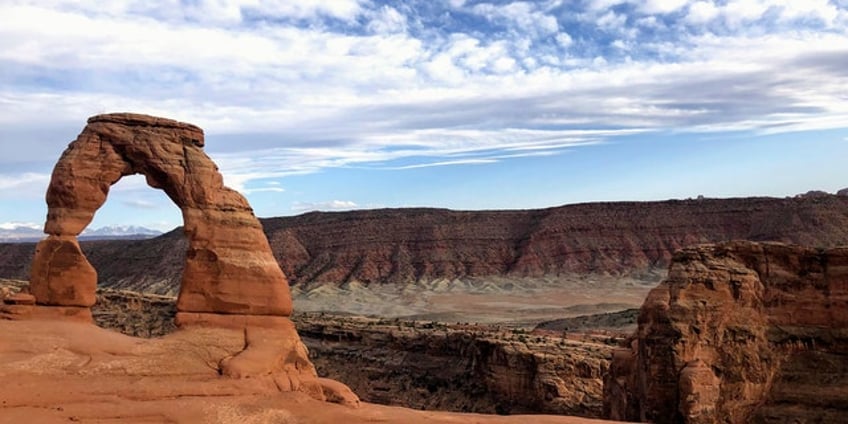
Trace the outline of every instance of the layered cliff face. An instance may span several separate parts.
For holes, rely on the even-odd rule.
[[[310,357],[320,374],[342,381],[359,394],[365,401],[391,405],[399,405],[418,409],[507,414],[538,413],[600,417],[602,410],[602,376],[607,367],[612,346],[602,343],[602,338],[581,341],[537,334],[527,334],[523,330],[497,329],[490,327],[451,325],[429,322],[322,316],[307,314],[295,318],[300,333],[310,350]]]
[[[334,378],[349,385],[367,402],[418,409],[500,414],[543,413],[600,417],[602,412],[602,376],[614,345],[608,335],[582,334],[564,338],[562,330],[530,334],[522,329],[502,327],[371,318],[312,313],[295,315],[293,320],[320,375]],[[107,289],[99,289],[92,313],[99,326],[133,336],[161,338],[175,332],[176,298]],[[27,282],[0,279],[0,295],[18,292]]]
[[[734,240],[777,241],[824,247],[848,244],[848,196],[827,196],[785,199],[763,198],[713,199],[655,202],[628,202],[581,204],[540,210],[463,212],[435,209],[390,209],[329,213],[311,213],[298,216],[261,220],[275,257],[293,286],[307,289],[324,284],[338,285],[353,281],[369,284],[385,284],[495,276],[513,278],[551,276],[579,273],[637,274],[652,269],[665,269],[674,251],[692,244]],[[101,286],[176,295],[187,243],[179,230],[151,240],[82,242],[84,252],[98,272]],[[0,277],[27,278],[27,258],[32,256],[31,244],[0,244]]]
[[[610,418],[668,423],[761,422],[844,422],[848,417],[848,248],[814,249],[775,243],[734,242],[725,244],[687,248],[676,254],[670,267],[668,279],[650,293],[641,310],[637,330],[630,348],[616,351],[605,383],[605,410]]]

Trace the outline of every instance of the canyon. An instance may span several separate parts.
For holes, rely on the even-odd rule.
[[[603,377],[613,350],[625,334],[620,325],[593,333],[590,326],[579,332],[533,331],[522,328],[464,323],[451,324],[428,321],[374,318],[322,313],[300,313],[291,317],[319,375],[340,381],[351,387],[364,402],[417,409],[505,415],[550,414],[600,418],[603,413]],[[111,289],[99,289],[92,314],[98,326],[131,336],[158,339],[179,332],[174,320],[177,313],[176,298]],[[0,280],[0,289],[8,295],[26,287],[27,281]]]
[[[457,281],[503,277],[512,280],[594,274],[636,277],[659,282],[675,251],[690,245],[734,240],[777,241],[819,247],[830,247],[848,243],[848,196],[821,195],[779,198],[692,199],[651,202],[615,202],[578,204],[546,209],[506,211],[455,211],[440,209],[386,209],[340,212],[316,212],[290,217],[260,219],[273,254],[292,286],[306,292],[319,286],[339,286],[355,282],[365,286],[422,283],[440,280]],[[99,273],[99,286],[160,294],[177,295],[187,244],[181,228],[148,240],[109,240],[81,243],[88,259]],[[33,244],[1,243],[0,248],[0,277],[27,279]]]
[[[203,153],[203,131],[190,124],[132,113],[94,116],[56,164],[47,193],[46,237],[35,244],[0,244],[0,276],[20,279],[0,281],[0,376],[3,419],[53,421],[241,422],[294,421],[524,422],[532,412],[534,422],[591,422],[564,415],[664,423],[845,422],[848,410],[848,196],[814,192],[789,198],[693,199],[658,202],[589,203],[537,210],[471,212],[433,209],[380,209],[257,220],[244,197],[225,186],[215,164]],[[182,211],[186,226],[152,239],[79,242],[79,237],[120,177],[142,173],[151,187],[162,189]],[[375,405],[370,402],[452,412],[429,412]],[[461,415],[468,412],[513,416]],[[293,298],[301,311],[293,315]]]

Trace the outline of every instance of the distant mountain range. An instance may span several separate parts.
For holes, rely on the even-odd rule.
[[[734,240],[779,241],[818,247],[848,246],[848,196],[813,192],[789,198],[688,199],[653,202],[608,202],[577,204],[537,210],[461,211],[422,208],[362,210],[345,212],[313,212],[297,216],[260,219],[274,254],[292,286],[304,290],[355,282],[364,285],[399,285],[495,277],[499,279],[548,278],[580,274],[627,275],[654,277],[665,271],[674,252],[685,246]],[[84,241],[81,245],[104,287],[173,295],[177,294],[188,244],[181,228],[146,240],[116,240]],[[26,279],[35,247],[33,243],[0,243],[0,277]]]
[[[104,240],[121,239],[132,240],[152,238],[161,235],[161,231],[151,229],[139,226],[128,225],[130,226],[107,226],[95,229],[86,229],[79,237],[80,240]],[[45,237],[41,226],[30,224],[10,224],[0,227],[0,242],[12,243],[17,242],[35,242],[40,240]]]

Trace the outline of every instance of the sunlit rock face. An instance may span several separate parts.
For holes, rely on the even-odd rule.
[[[614,419],[648,421],[660,423],[843,422],[848,415],[848,256],[848,248],[816,249],[776,243],[732,242],[688,248],[677,253],[673,259],[667,280],[650,293],[641,310],[638,329],[630,348],[617,351],[605,380],[605,407],[607,416]]]
[[[94,302],[96,273],[79,248],[77,238],[106,200],[110,187],[124,176],[142,173],[150,186],[164,191],[182,211],[188,244],[177,310],[186,313],[211,313],[288,316],[292,312],[288,283],[273,256],[261,226],[245,198],[237,192],[224,186],[218,168],[203,151],[204,135],[201,128],[172,120],[133,114],[106,114],[92,117],[78,138],[69,145],[55,166],[47,193],[48,213],[45,230],[49,237],[39,243],[32,266],[31,289],[40,305],[90,307]]]
[[[143,174],[150,186],[164,191],[182,211],[188,244],[182,281],[177,303],[176,324],[183,329],[166,341],[161,355],[177,366],[176,370],[166,371],[168,367],[160,364],[143,371],[143,375],[159,377],[163,371],[184,376],[190,381],[203,381],[231,387],[229,393],[237,393],[240,383],[220,382],[220,377],[260,384],[260,393],[303,392],[316,399],[358,406],[359,398],[340,382],[319,378],[293,323],[288,319],[293,307],[288,282],[273,256],[261,225],[244,197],[223,185],[223,179],[216,166],[203,151],[204,139],[202,130],[192,125],[171,120],[135,114],[109,114],[92,117],[78,138],[69,145],[55,166],[47,193],[48,215],[44,230],[48,236],[37,245],[32,264],[29,292],[0,304],[0,319],[79,321],[92,323],[91,307],[95,302],[97,273],[80,248],[77,238],[106,200],[110,187],[126,175]],[[173,382],[163,382],[149,392],[155,397],[172,388]],[[201,359],[203,372],[179,365]],[[190,352],[186,345],[201,350],[202,354]],[[80,339],[76,342],[85,346],[90,340]],[[86,346],[83,351],[95,351],[97,347]],[[84,332],[93,334],[90,326]]]

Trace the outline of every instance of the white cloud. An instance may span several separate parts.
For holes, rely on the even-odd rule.
[[[259,187],[257,188],[250,188],[242,189],[242,193],[246,195],[261,192],[265,192],[280,193],[285,192],[285,189],[278,187]]]
[[[561,32],[556,35],[556,39],[559,45],[563,47],[567,47],[573,44],[573,39],[568,33],[563,31],[564,32]]]
[[[646,13],[653,14],[666,14],[677,11],[685,6],[690,0],[647,0],[641,3],[641,10]]]
[[[697,1],[689,6],[688,13],[686,17],[686,21],[695,24],[702,24],[710,21],[719,15],[719,10],[712,1]]]
[[[555,2],[516,2],[500,5],[454,1],[450,14],[475,13],[495,23],[492,33],[479,28],[416,27],[424,17],[412,15],[407,8],[360,1],[259,2],[251,1],[159,2],[112,2],[106,7],[71,1],[2,3],[0,11],[0,125],[38,128],[46,119],[80,123],[95,113],[124,110],[167,116],[201,125],[209,136],[243,133],[246,144],[257,134],[271,134],[273,141],[259,148],[209,144],[207,148],[220,165],[228,185],[245,193],[279,189],[255,184],[260,180],[314,172],[327,167],[417,165],[498,160],[513,149],[547,154],[637,131],[746,129],[760,131],[787,131],[808,128],[844,128],[848,117],[845,102],[844,46],[848,45],[844,5],[818,0],[808,2],[751,0],[707,1],[653,1],[644,3],[609,0],[595,1],[575,13]],[[41,197],[50,177],[42,174],[0,174],[0,194],[30,190]],[[604,29],[603,46],[561,20],[573,15]],[[697,26],[715,22],[716,33],[677,24],[676,18]],[[625,130],[587,133],[572,128],[600,129],[612,126]],[[291,18],[317,20],[303,25],[285,23]],[[666,29],[674,31],[674,37],[656,38]],[[762,16],[773,16],[773,21],[757,24]],[[562,2],[565,7],[584,2]]]
[[[818,0],[790,1],[786,1],[778,2],[780,9],[780,19],[786,21],[791,21],[799,19],[819,19],[828,26],[832,26],[839,16],[839,9],[833,4],[827,0]]]
[[[293,202],[291,209],[296,212],[319,211],[332,211],[358,209],[360,206],[353,201],[341,200],[330,200],[332,201],[320,202]]]
[[[29,222],[18,222],[14,221],[12,222],[0,222],[0,230],[12,230],[20,228],[23,228],[35,230],[40,230],[44,227],[40,224]]]
[[[766,0],[729,0],[726,5],[722,7],[722,13],[727,23],[733,26],[739,26],[746,22],[759,19],[774,5],[770,2]]]
[[[147,200],[141,199],[128,199],[121,202],[126,205],[134,208],[143,209],[157,209],[158,205],[155,203]]]
[[[557,33],[559,29],[559,25],[557,19],[541,10],[536,3],[529,2],[518,1],[501,5],[496,5],[489,3],[479,3],[472,7],[471,11],[484,17],[493,22],[508,23],[532,34],[537,37]]]
[[[404,32],[407,27],[407,21],[406,17],[400,13],[394,8],[385,4],[375,15],[368,24],[367,28],[369,31],[380,34],[387,34],[391,33]]]
[[[46,186],[49,181],[50,176],[46,174],[27,172],[22,174],[10,175],[6,175],[0,174],[0,190],[17,190],[33,186],[34,185],[47,187]]]
[[[590,0],[588,3],[588,9],[591,11],[601,11],[620,4],[628,2],[628,0]]]
[[[599,17],[596,21],[597,26],[604,29],[609,30],[615,30],[623,28],[625,23],[627,19],[627,16],[623,14],[618,14],[613,11],[610,11]]]
[[[251,8],[264,15],[273,16],[293,17],[302,19],[309,18],[313,18],[317,15],[322,15],[344,20],[351,21],[357,17],[362,11],[362,1],[358,0],[300,0],[296,1],[286,0],[265,0],[261,1],[252,1],[246,2],[252,5]]]
[[[194,21],[208,23],[238,23],[250,15],[274,18],[285,18],[311,20],[321,17],[328,17],[345,21],[353,21],[363,12],[362,1],[356,0],[300,0],[296,1],[284,0],[198,0],[189,2],[172,0],[146,1],[135,0],[106,5],[106,10],[116,13],[131,11],[139,11],[172,19],[187,18]],[[99,12],[100,4],[88,4],[76,2],[62,2],[74,4],[74,7],[85,8],[90,11]]]
[[[27,172],[18,174],[0,174],[0,199],[12,199],[16,200],[44,198],[50,179],[48,174]]]
[[[388,169],[401,170],[443,166],[460,165],[475,165],[496,163],[498,160],[494,158],[470,158],[468,159],[461,159],[444,161],[432,162],[385,168]]]

